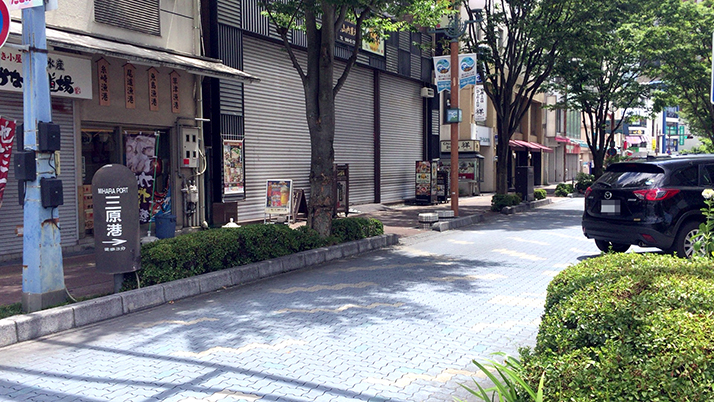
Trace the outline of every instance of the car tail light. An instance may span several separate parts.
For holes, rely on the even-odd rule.
[[[654,189],[638,190],[633,192],[637,198],[641,200],[654,201],[660,201],[665,200],[672,197],[681,191],[677,189],[673,189],[655,188]]]
[[[584,197],[588,197],[592,191],[592,188],[590,187],[588,187],[585,192],[584,195]]]

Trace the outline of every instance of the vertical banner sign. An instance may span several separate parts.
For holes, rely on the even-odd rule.
[[[127,109],[133,109],[136,107],[135,90],[135,68],[132,64],[128,63],[124,65],[125,101],[125,105]]]
[[[290,212],[290,207],[292,195],[292,180],[267,180],[266,189],[266,206],[265,213],[272,215],[288,215]]]
[[[4,45],[6,41],[9,36],[10,23],[11,21],[8,8],[4,1],[5,0],[0,0],[0,48]]]
[[[159,72],[152,66],[148,71],[149,101],[150,111],[159,111],[158,96],[158,76]]]
[[[157,137],[155,134],[143,134],[126,135],[126,165],[135,176],[134,179],[138,187],[139,210],[138,214],[140,223],[148,223],[151,218],[151,213],[152,193],[154,186],[155,152]]]
[[[474,122],[485,122],[487,117],[486,113],[487,107],[486,95],[482,85],[475,85],[474,92]]]
[[[12,147],[15,135],[15,131],[16,125],[14,121],[10,121],[0,117],[0,208],[2,205],[3,196],[5,187],[6,187],[10,164]]]
[[[110,106],[109,76],[109,63],[103,58],[97,61],[98,84],[99,104],[101,106]]]
[[[476,85],[477,81],[476,54],[460,54],[459,57],[459,88],[461,89],[469,85]]]
[[[438,56],[433,58],[436,77],[437,92],[441,92],[450,89],[451,70],[450,61],[450,56]]]
[[[224,194],[244,194],[243,164],[243,140],[223,140],[223,161],[224,183]]]
[[[94,228],[96,267],[99,272],[110,274],[115,274],[135,271],[140,269],[139,210],[137,202],[137,184],[135,176],[126,166],[115,164],[102,166],[95,174],[92,181],[92,194],[94,206]]]
[[[171,101],[171,107],[172,113],[180,113],[179,81],[180,75],[176,71],[172,71],[170,74]]]

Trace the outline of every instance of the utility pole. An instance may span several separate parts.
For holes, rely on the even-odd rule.
[[[41,151],[38,145],[38,138],[40,122],[48,123],[52,120],[49,82],[47,70],[48,59],[46,37],[45,6],[43,5],[22,9],[22,43],[26,50],[23,54],[23,85],[24,119],[23,142],[25,151],[35,151],[36,179],[25,181],[23,244],[22,306],[25,312],[35,311],[64,302],[66,298],[66,290],[64,280],[59,219],[59,214],[55,207],[44,207],[42,202],[51,186],[46,185],[44,198],[42,194],[42,179],[54,179],[57,175],[53,151]],[[61,182],[58,193],[61,199]],[[53,191],[57,196],[57,188],[53,187]]]

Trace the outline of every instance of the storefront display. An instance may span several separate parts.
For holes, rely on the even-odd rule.
[[[438,161],[416,161],[415,178],[415,197],[417,202],[436,203],[437,191],[437,179]]]

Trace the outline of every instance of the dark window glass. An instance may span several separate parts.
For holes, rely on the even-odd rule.
[[[670,185],[681,186],[698,186],[698,166],[694,165],[693,166],[689,166],[673,171],[670,178]]]

